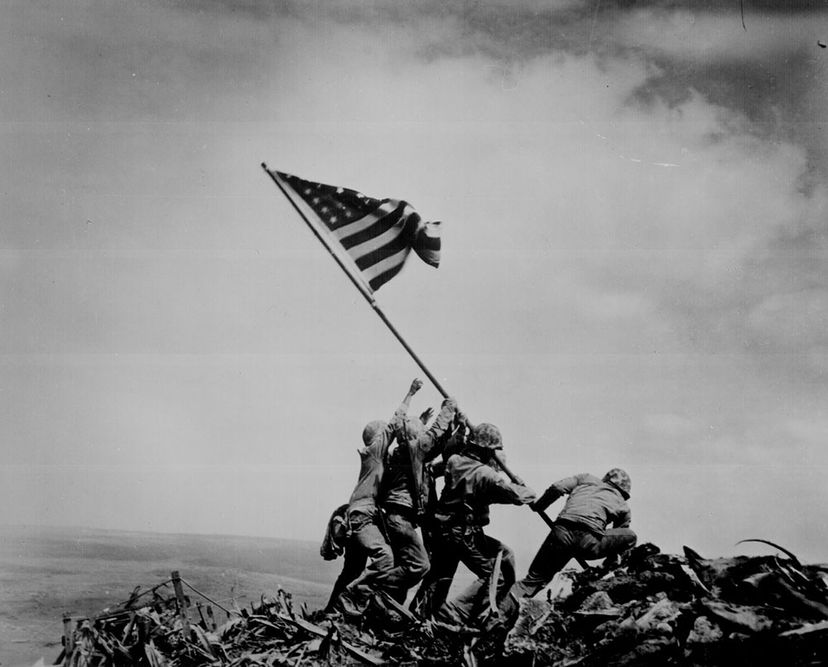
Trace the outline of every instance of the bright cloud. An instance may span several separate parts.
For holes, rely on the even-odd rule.
[[[824,426],[827,281],[824,270],[826,192],[817,143],[790,129],[798,115],[763,86],[772,114],[755,114],[733,62],[752,66],[803,47],[791,41],[801,19],[783,19],[783,30],[753,15],[747,35],[703,12],[595,10],[591,3],[494,3],[462,13],[443,6],[351,3],[332,10],[216,2],[208,5],[81,5],[71,9],[17,2],[0,40],[0,69],[16,94],[3,97],[3,141],[13,159],[1,170],[5,226],[0,255],[5,401],[0,437],[10,444],[9,466],[46,466],[62,444],[79,464],[100,463],[99,477],[116,474],[138,495],[148,477],[128,475],[131,467],[164,461],[199,471],[187,490],[210,484],[234,499],[221,524],[189,495],[179,500],[203,530],[256,532],[259,518],[243,497],[257,483],[274,507],[289,507],[321,470],[327,484],[310,517],[277,511],[266,531],[314,539],[329,510],[346,496],[355,474],[354,440],[363,422],[392,412],[416,369],[320,250],[257,166],[262,161],[308,178],[353,187],[371,195],[405,197],[424,215],[445,221],[444,261],[438,272],[413,264],[378,295],[392,318],[469,412],[502,425],[514,463],[533,472],[537,487],[572,471],[629,464],[641,495],[643,520],[655,541],[676,542],[678,526],[712,514],[720,484],[733,485],[728,466],[769,466],[793,450],[819,467],[828,461],[815,443]],[[753,483],[739,479],[727,492],[729,524],[762,527]],[[177,530],[178,524],[149,523],[141,504],[93,510],[96,522]],[[55,491],[25,516],[46,521],[71,497],[81,511],[95,500],[75,485]],[[7,470],[6,508],[28,492],[13,481],[45,477]],[[817,85],[797,97],[813,110],[825,89]],[[761,478],[795,487],[794,481],[766,469]],[[686,471],[709,464],[704,486]],[[20,39],[24,22],[38,39]],[[808,534],[789,536],[811,546]]]

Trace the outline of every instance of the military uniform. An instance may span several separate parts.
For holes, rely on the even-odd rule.
[[[388,577],[397,587],[389,592],[400,602],[404,602],[408,590],[419,582],[429,569],[429,558],[418,530],[418,526],[428,499],[428,486],[425,480],[424,469],[425,463],[442,452],[445,436],[453,420],[456,409],[456,400],[448,398],[444,401],[437,417],[429,428],[425,429],[421,421],[409,418],[403,421],[395,434],[398,444],[388,456],[382,487],[381,507],[384,513],[386,532],[393,553],[395,564]]]
[[[566,503],[556,520],[555,525],[542,544],[529,567],[528,574],[513,587],[512,592],[516,597],[531,597],[544,588],[572,557],[589,560],[615,555],[635,545],[638,536],[629,528],[631,520],[630,509],[626,501],[629,489],[628,476],[626,491],[611,483],[589,474],[579,474],[559,481],[551,485],[532,507],[542,512],[562,495],[569,495]],[[613,528],[606,527],[611,523]]]
[[[506,481],[496,469],[465,453],[458,453],[450,456],[446,462],[445,483],[435,518],[438,526],[431,568],[415,598],[415,607],[424,615],[434,614],[437,619],[445,622],[466,624],[473,621],[484,611],[486,603],[486,587],[491,576],[498,553],[502,552],[501,576],[497,588],[499,601],[515,580],[515,564],[512,550],[495,538],[485,534],[483,529],[489,522],[489,505],[496,503],[521,505],[531,502],[536,496],[525,486]],[[477,580],[452,601],[446,601],[453,577],[461,562],[477,576]]]

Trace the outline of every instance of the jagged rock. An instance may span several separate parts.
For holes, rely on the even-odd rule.
[[[687,644],[706,644],[720,641],[724,635],[723,631],[719,627],[704,616],[698,616],[694,622],[693,627],[687,638]]]
[[[646,613],[635,620],[635,625],[639,631],[649,631],[661,625],[666,625],[668,633],[673,631],[669,623],[677,618],[683,611],[682,606],[666,597],[664,597],[654,604]]]
[[[766,615],[751,607],[709,600],[701,602],[702,609],[716,622],[735,631],[750,634],[763,632],[771,629],[774,625],[773,620]]]
[[[587,598],[581,605],[577,611],[586,612],[601,610],[614,609],[614,604],[612,600],[605,591],[597,591]]]

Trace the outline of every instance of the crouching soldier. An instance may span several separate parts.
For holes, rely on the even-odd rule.
[[[589,474],[581,474],[558,481],[551,485],[536,502],[531,504],[532,510],[543,511],[560,497],[569,494],[566,503],[555,521],[555,525],[540,547],[529,568],[528,574],[513,587],[511,592],[516,598],[533,596],[544,588],[571,558],[591,560],[615,556],[635,545],[638,536],[629,528],[631,515],[627,501],[630,495],[631,485],[630,476],[623,470],[614,467],[601,479]]]
[[[503,448],[500,431],[491,424],[482,423],[472,428],[470,435],[457,452],[448,457],[445,466],[445,483],[436,512],[437,532],[432,555],[431,569],[415,598],[413,606],[426,616],[432,613],[437,620],[453,624],[469,624],[478,619],[486,609],[486,589],[499,552],[502,552],[501,573],[497,587],[497,602],[501,600],[515,580],[515,564],[512,550],[495,538],[485,534],[483,529],[489,522],[489,506],[496,503],[522,505],[532,502],[536,497],[533,491],[525,486],[507,481],[501,474],[497,454]],[[445,601],[459,562],[463,564],[479,578],[452,601]]]

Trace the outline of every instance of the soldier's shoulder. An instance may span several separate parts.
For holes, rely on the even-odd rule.
[[[446,463],[447,467],[458,467],[466,465],[472,460],[468,458],[459,453],[453,453],[447,458]]]

